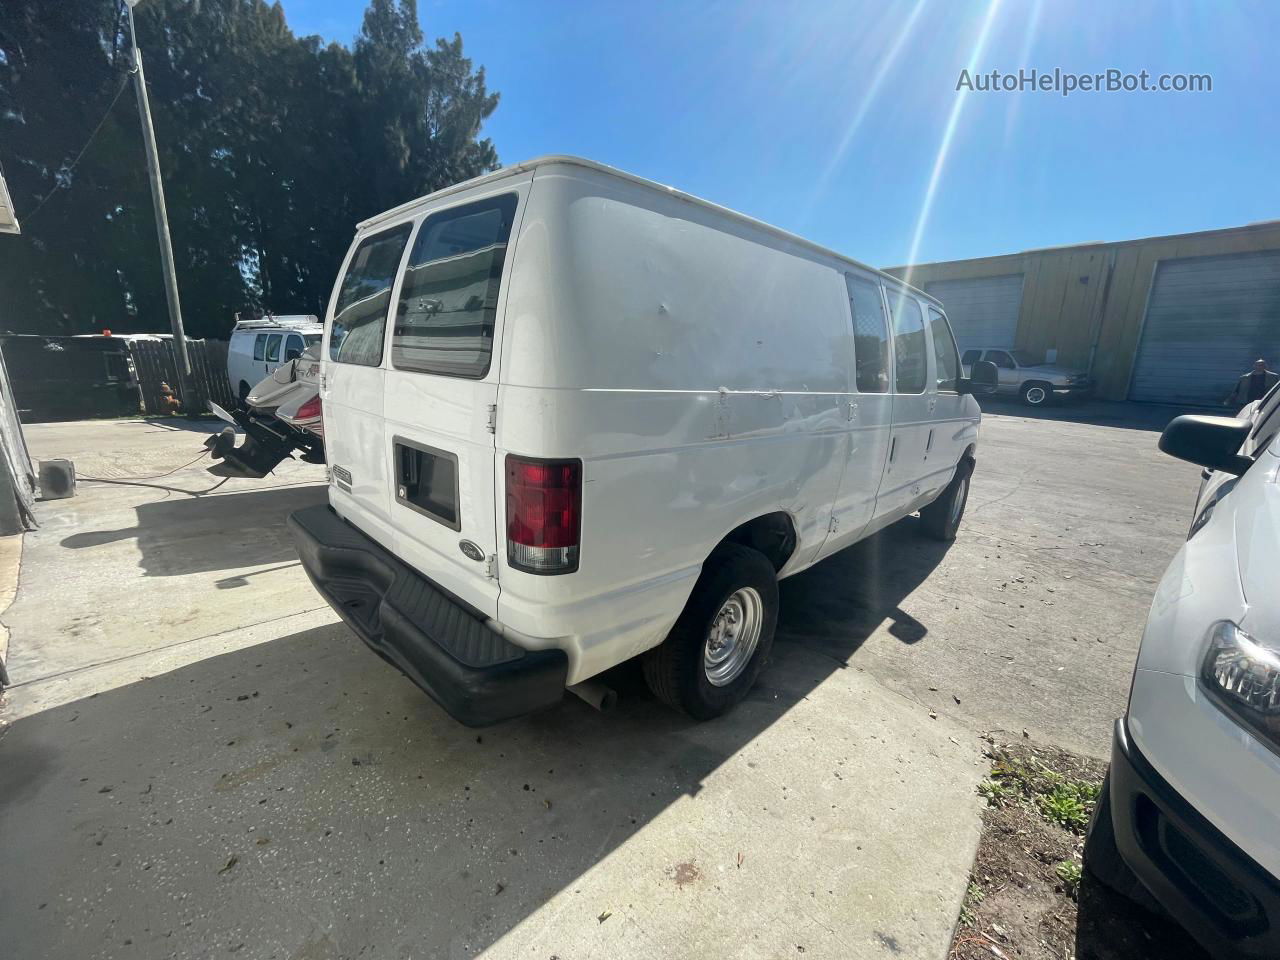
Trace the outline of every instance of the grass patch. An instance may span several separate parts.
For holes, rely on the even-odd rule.
[[[1074,900],[1078,899],[1079,888],[1082,875],[1082,865],[1074,860],[1065,860],[1058,863],[1055,868],[1055,872],[1063,885],[1063,889],[1067,896]]]
[[[972,925],[975,918],[974,909],[985,899],[985,893],[981,886],[970,878],[960,914],[960,923],[967,925]]]
[[[1014,803],[1025,802],[1031,804],[1044,819],[1076,834],[1082,834],[1086,829],[1100,790],[1100,784],[1090,780],[1074,779],[1052,769],[1036,756],[1015,756],[1000,748],[994,754],[991,776],[979,786],[979,792],[991,806],[1004,807]]]

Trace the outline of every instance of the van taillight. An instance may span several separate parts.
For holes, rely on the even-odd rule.
[[[528,459],[509,454],[506,459],[507,550],[509,564],[517,569],[536,574],[562,574],[577,571],[580,539],[582,488],[582,464],[580,460],[551,461]]]

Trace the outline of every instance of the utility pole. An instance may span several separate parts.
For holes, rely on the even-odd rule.
[[[126,0],[134,63],[133,73],[148,166],[148,171],[155,215],[168,308],[178,371],[179,389],[183,408],[188,414],[195,399],[190,390],[191,368],[183,325],[179,295],[167,216],[167,212],[142,60],[136,37],[133,8],[141,0]]]

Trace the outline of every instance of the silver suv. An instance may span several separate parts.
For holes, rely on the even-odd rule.
[[[967,377],[973,362],[984,360],[994,363],[998,371],[998,384],[995,392],[999,395],[1016,396],[1029,405],[1040,406],[1049,402],[1051,398],[1086,395],[1093,389],[1088,375],[1082,371],[1041,361],[1024,351],[1000,348],[978,348],[965,350],[961,362]]]

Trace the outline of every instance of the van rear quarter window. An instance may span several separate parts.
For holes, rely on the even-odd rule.
[[[856,376],[856,386],[859,393],[887,393],[889,389],[888,330],[879,285],[867,279],[847,275],[846,279],[853,317]]]
[[[267,334],[257,334],[254,341],[253,356],[254,360],[261,361],[265,359],[265,354]]]
[[[406,268],[392,338],[392,365],[398,369],[472,378],[484,377],[489,370],[499,291],[509,239],[517,205],[517,195],[507,194],[447,210],[428,217],[420,229]]]
[[[358,246],[344,275],[333,317],[330,339],[330,359],[339,362],[375,366],[381,363],[386,320],[391,291],[412,224],[405,224],[367,238]]]

